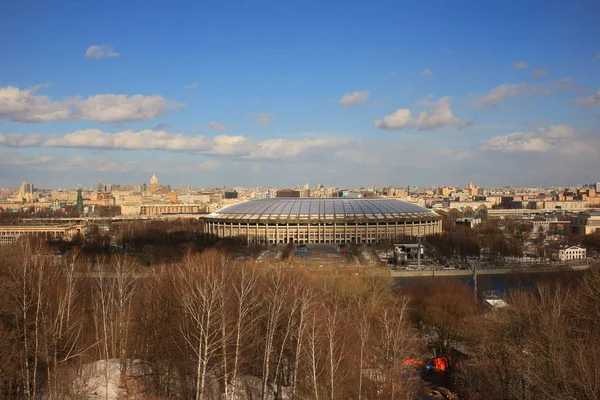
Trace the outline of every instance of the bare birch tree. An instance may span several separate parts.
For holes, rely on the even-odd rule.
[[[24,381],[23,394],[26,399],[37,399],[39,382],[38,377],[40,358],[42,351],[42,310],[47,300],[45,296],[43,280],[48,266],[48,261],[45,256],[42,242],[27,239],[19,242],[18,247],[18,257],[9,263],[9,273],[15,283],[14,291],[11,297],[15,307],[15,325],[19,333],[20,352],[22,377]]]
[[[260,300],[257,294],[258,273],[254,264],[237,264],[233,266],[232,287],[234,293],[235,305],[235,316],[233,365],[231,371],[231,398],[235,398],[238,387],[238,377],[244,343],[242,342],[245,331],[251,329],[251,325],[255,324],[257,321],[253,320],[252,315],[260,305]]]
[[[205,397],[209,376],[209,362],[219,351],[221,347],[220,312],[220,304],[221,294],[224,289],[224,283],[219,269],[221,265],[220,255],[213,253],[205,254],[198,257],[187,257],[183,264],[177,271],[177,294],[185,317],[181,328],[181,332],[184,340],[196,358],[195,399],[200,400]]]

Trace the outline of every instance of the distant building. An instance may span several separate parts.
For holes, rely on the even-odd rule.
[[[225,191],[224,194],[224,199],[237,199],[238,197],[238,192],[236,191]]]
[[[142,193],[146,191],[146,184],[135,184],[133,185],[132,186],[132,191],[138,193]]]
[[[442,227],[441,217],[430,210],[416,205],[393,199],[371,198],[367,199],[321,198],[283,198],[252,200],[239,203],[223,208],[204,217],[204,233],[224,237],[238,237],[244,239],[249,243],[281,244],[291,242],[300,244],[327,243],[332,244],[394,242],[400,237],[436,234],[441,233]]]
[[[486,220],[488,216],[488,209],[485,204],[480,204],[475,207],[468,206],[443,208],[433,210],[440,215],[446,220],[453,220],[455,221],[461,219],[473,219]]]
[[[456,225],[466,226],[470,228],[472,228],[480,224],[482,219],[478,218],[460,218],[455,220]]]
[[[276,197],[279,198],[300,198],[301,194],[300,190],[286,189],[282,189],[277,191]]]
[[[7,244],[14,243],[20,237],[25,235],[40,236],[49,239],[71,239],[78,233],[83,233],[83,225],[74,225],[16,225],[0,226],[0,244]]]
[[[455,188],[451,187],[440,187],[436,189],[435,193],[439,196],[447,197],[448,196],[454,191],[455,191]]]
[[[158,179],[155,174],[153,174],[150,180],[150,184],[148,188],[149,193],[153,193],[159,190],[160,188]]]
[[[421,258],[424,254],[424,246],[420,244],[414,243],[416,244],[394,244],[394,258],[397,264],[401,264],[405,263],[410,259],[417,259],[420,252]]]
[[[192,185],[188,184],[182,184],[179,191],[181,194],[185,194],[189,193],[193,190]]]
[[[137,207],[139,208],[139,215],[148,216],[154,216],[172,214],[192,214],[203,213],[207,210],[205,206],[189,204],[143,204],[134,208],[124,211],[122,207],[122,213],[126,212],[133,214],[138,211]]]
[[[563,261],[575,260],[586,259],[587,255],[587,250],[580,246],[574,245],[576,246],[563,246],[555,248],[550,248],[550,257],[552,260]]]
[[[597,232],[600,232],[600,212],[586,212],[575,215],[571,219],[571,233],[576,234],[589,234]]]
[[[82,190],[80,187],[77,192],[77,196],[76,209],[80,214],[82,214],[84,210],[84,207],[82,194]]]

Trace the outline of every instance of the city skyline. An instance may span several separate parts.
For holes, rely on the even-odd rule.
[[[595,31],[595,16],[600,13],[600,4],[580,0],[570,5],[509,1],[496,4],[464,3],[462,7],[444,2],[405,5],[394,2],[366,4],[302,2],[302,6],[235,3],[228,5],[186,3],[180,7],[133,3],[76,4],[65,2],[6,5],[10,17],[0,28],[4,40],[0,49],[0,187],[19,187],[23,179],[46,188],[88,186],[99,180],[108,183],[147,183],[152,172],[174,187],[187,183],[199,187],[293,187],[304,184],[349,187],[393,185],[429,186],[462,185],[470,179],[484,187],[519,186],[575,186],[598,181],[597,155],[600,150],[600,41]]]

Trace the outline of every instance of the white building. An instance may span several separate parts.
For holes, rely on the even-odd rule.
[[[576,246],[565,246],[557,248],[551,249],[551,259],[560,261],[579,260],[586,259],[587,255],[587,250],[580,246],[574,245]]]

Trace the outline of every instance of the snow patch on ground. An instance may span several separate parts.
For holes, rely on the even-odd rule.
[[[128,360],[126,375],[121,374],[124,366],[121,359],[112,359],[108,360],[101,360],[83,365],[79,376],[74,382],[73,390],[81,399],[92,400],[100,399],[117,400],[132,397],[143,393],[143,384],[140,382],[142,378],[152,374],[152,370],[150,364],[142,360]]]

